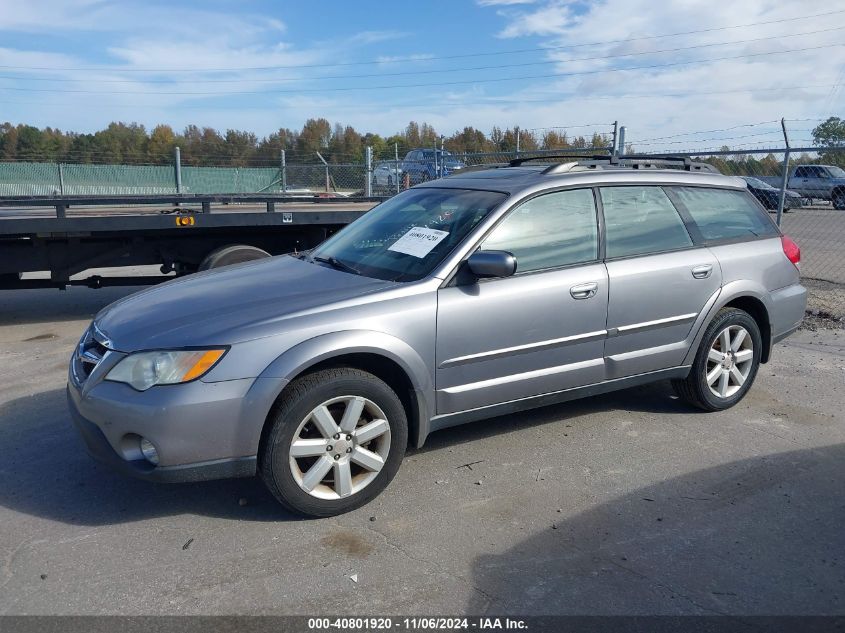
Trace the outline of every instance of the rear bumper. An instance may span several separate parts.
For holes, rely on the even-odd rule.
[[[770,319],[773,344],[781,341],[799,328],[804,317],[807,303],[807,291],[799,282],[772,292],[770,296],[771,300]]]

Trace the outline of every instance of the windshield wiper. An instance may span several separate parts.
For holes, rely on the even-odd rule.
[[[313,260],[318,262],[327,264],[338,270],[358,275],[362,273],[356,268],[334,257],[325,257],[317,256],[312,258]]]

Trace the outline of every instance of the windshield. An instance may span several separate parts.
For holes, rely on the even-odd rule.
[[[772,186],[756,178],[752,177],[744,177],[747,183],[751,184],[753,187],[765,189],[769,188],[773,188]]]
[[[495,192],[442,188],[409,189],[381,204],[330,238],[311,252],[312,259],[330,263],[336,268],[379,279],[401,281],[415,281],[428,275],[490,211],[504,201],[506,194]]]
[[[838,178],[845,178],[845,170],[839,167],[835,166],[828,167],[829,171],[833,177]]]

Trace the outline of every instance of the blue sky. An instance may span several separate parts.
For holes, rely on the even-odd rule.
[[[747,0],[737,3],[692,0],[658,3],[648,0],[431,0],[427,2],[240,1],[138,2],[111,0],[0,0],[0,120],[81,131],[97,130],[113,120],[169,124],[179,130],[187,124],[251,130],[262,136],[280,127],[299,128],[306,118],[316,116],[387,135],[402,129],[409,120],[428,121],[446,135],[469,124],[488,132],[492,126],[534,128],[587,125],[572,132],[606,131],[615,119],[628,126],[629,139],[642,143],[642,149],[687,149],[725,144],[749,146],[778,140],[777,118],[812,119],[793,123],[796,139],[808,137],[815,119],[842,112],[843,96],[838,84],[845,79],[845,1],[800,3],[769,0]],[[708,134],[702,131],[759,122],[756,127]],[[703,134],[673,136],[699,129]]]

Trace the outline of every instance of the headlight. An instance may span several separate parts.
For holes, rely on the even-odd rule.
[[[211,369],[225,353],[225,349],[174,351],[157,351],[134,353],[121,360],[106,376],[106,380],[126,383],[141,392],[155,385],[177,384],[187,382],[201,377]]]

